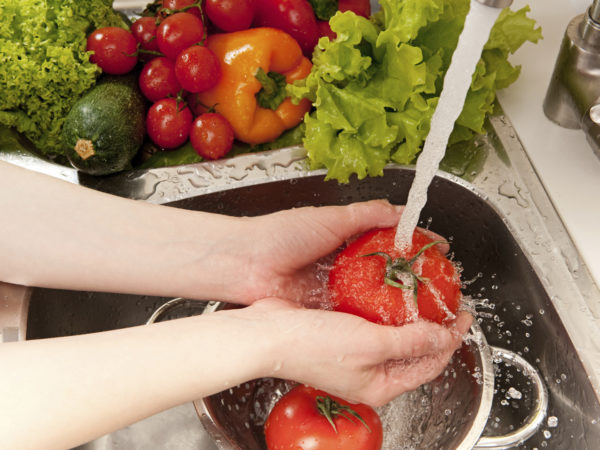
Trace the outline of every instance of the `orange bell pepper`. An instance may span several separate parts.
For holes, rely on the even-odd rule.
[[[303,56],[300,46],[291,36],[281,30],[265,27],[259,27],[231,33],[215,34],[208,37],[206,46],[214,52],[220,62],[222,73],[220,81],[214,88],[197,94],[197,99],[201,104],[213,108],[228,119],[232,126],[236,139],[251,144],[258,144],[274,140],[286,130],[299,124],[311,107],[310,101],[304,98],[297,106],[287,97],[274,109],[259,106],[256,96],[264,87],[257,77],[260,68],[265,73],[273,72],[283,75],[287,84],[304,78],[309,74],[312,66],[311,62]]]

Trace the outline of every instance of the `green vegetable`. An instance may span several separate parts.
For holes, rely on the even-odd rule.
[[[94,84],[99,74],[99,67],[89,62],[89,53],[85,52],[87,34],[96,28],[109,25],[126,27],[122,17],[111,9],[112,0],[0,0],[0,104],[0,123],[15,128],[29,138],[40,151],[49,154],[62,154],[60,135],[64,119],[76,100]]]
[[[312,72],[307,78],[287,88],[296,99],[306,97],[312,100],[316,108],[305,120],[307,132],[304,141],[312,168],[327,167],[329,177],[345,183],[353,173],[360,177],[381,175],[387,162],[406,164],[414,162],[429,131],[430,121],[440,95],[444,75],[448,68],[469,8],[469,0],[380,0],[381,9],[370,21],[351,12],[337,13],[330,21],[331,29],[338,34],[335,42],[322,37],[314,54]],[[510,85],[518,76],[520,68],[511,66],[507,57],[527,41],[537,42],[542,32],[527,15],[530,8],[526,7],[518,11],[503,10],[492,31],[474,75],[470,91],[451,138],[450,144],[471,139],[474,134],[482,133],[485,116],[492,111],[496,90]]]
[[[338,0],[308,0],[314,12],[317,19],[322,20],[328,20],[337,12],[338,8]]]
[[[104,79],[77,101],[67,116],[62,131],[62,139],[67,157],[72,165],[83,172],[95,175],[104,175],[118,172],[130,167],[131,161],[143,143],[145,130],[145,103],[142,95],[137,86],[136,77],[108,77]]]
[[[148,152],[151,156],[140,164],[137,168],[140,169],[149,169],[197,163],[203,161],[203,158],[197,154],[189,141],[179,148],[172,150],[161,150],[150,143],[146,144],[142,150],[143,153],[147,144],[148,146]]]

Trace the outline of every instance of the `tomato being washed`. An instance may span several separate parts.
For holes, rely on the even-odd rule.
[[[296,449],[303,450],[377,450],[381,448],[383,437],[382,425],[379,416],[371,407],[363,404],[351,404],[317,389],[303,385],[298,385],[285,395],[275,404],[266,421],[264,429],[268,450]]]
[[[424,319],[441,323],[454,318],[461,300],[459,273],[454,264],[446,258],[432,239],[417,229],[413,235],[412,247],[408,255],[400,253],[394,246],[395,232],[394,228],[372,230],[362,235],[340,252],[329,275],[329,289],[335,310],[354,314],[376,323],[398,326],[414,320],[418,316]],[[405,272],[406,285],[398,277],[399,272]]]

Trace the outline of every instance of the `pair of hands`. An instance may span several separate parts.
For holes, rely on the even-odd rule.
[[[355,316],[329,311],[302,308],[299,304],[313,304],[322,301],[324,281],[315,262],[331,253],[353,236],[373,228],[396,226],[403,208],[381,201],[372,201],[344,206],[295,209],[244,220],[248,222],[246,255],[244,278],[237,286],[239,290],[231,293],[233,300],[252,305],[236,312],[273,333],[273,337],[281,341],[281,346],[269,356],[265,366],[273,368],[271,375],[291,379],[308,384],[344,398],[373,405],[384,404],[403,392],[411,390],[433,379],[444,369],[455,350],[461,346],[463,336],[468,330],[472,320],[469,314],[461,313],[453,323],[443,326],[423,321],[400,327],[388,327],[373,324]],[[395,360],[406,362],[401,370],[389,362]]]

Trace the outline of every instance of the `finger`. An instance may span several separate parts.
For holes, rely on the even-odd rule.
[[[387,374],[395,388],[404,392],[413,390],[426,383],[430,382],[439,376],[447,366],[455,350],[446,350],[446,351],[433,355],[424,356],[416,359],[408,360],[399,360],[386,362],[385,369]]]
[[[395,226],[399,220],[403,207],[390,204],[387,200],[371,200],[373,201],[355,203],[344,206],[329,206],[317,208],[303,208],[296,210],[300,218],[308,222],[316,231],[325,232],[333,235],[326,253],[331,252],[350,237],[374,228],[383,228]]]
[[[457,314],[457,318],[447,326],[453,333],[463,338],[469,330],[473,321],[473,317],[468,311],[462,311]]]
[[[458,347],[462,337],[457,333],[446,327],[438,324],[424,321],[419,321],[399,327],[385,327],[386,340],[385,351],[387,352],[386,359],[406,359],[422,357],[427,355],[436,354],[450,349],[453,350]]]

